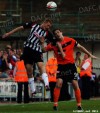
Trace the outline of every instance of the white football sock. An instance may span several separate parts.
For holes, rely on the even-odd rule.
[[[42,78],[44,82],[45,86],[49,86],[48,75],[45,73],[43,73],[42,76]]]
[[[28,83],[29,81],[29,86],[32,93],[34,93],[36,91],[34,82],[34,78],[29,78]]]

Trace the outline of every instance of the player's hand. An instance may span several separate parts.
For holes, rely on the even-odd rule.
[[[42,45],[45,41],[44,37],[41,37],[40,40],[40,41]]]
[[[90,57],[94,59],[98,59],[99,58],[91,54]]]
[[[9,33],[7,33],[3,35],[2,38],[5,38],[9,36]]]
[[[63,51],[62,56],[62,58],[65,59],[65,53]]]

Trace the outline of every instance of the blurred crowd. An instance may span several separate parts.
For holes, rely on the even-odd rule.
[[[81,55],[82,57],[81,52],[77,51],[79,52],[76,52],[75,62],[77,69],[78,75],[79,75],[78,77],[78,81],[81,92],[81,95],[82,99],[90,99],[91,97],[95,97],[100,96],[100,75],[97,75],[97,74],[93,72],[93,66],[91,58],[86,54],[85,53],[82,60]]]
[[[76,53],[75,61],[77,68],[78,73],[79,75],[78,80],[80,89],[81,89],[82,94],[82,98],[85,99],[90,99],[88,98],[93,97],[100,96],[100,75],[97,76],[96,73],[93,73],[92,68],[92,63],[91,66],[91,76],[88,76],[88,74],[83,74],[81,77],[81,71],[83,71],[83,67],[85,67],[86,69],[87,65],[83,65],[82,67],[82,62],[86,60],[85,58],[84,60],[84,58],[88,57],[87,58],[89,57],[85,55],[84,56],[83,61],[81,58],[81,53],[79,52]],[[17,50],[12,48],[10,45],[7,45],[4,50],[0,50],[0,80],[5,81],[14,81],[13,70],[15,66],[17,59],[17,55],[18,57],[20,56],[21,58],[22,53],[22,49],[17,49]],[[40,82],[41,80],[39,76],[38,75],[37,78]]]
[[[20,56],[21,56],[22,52],[22,50],[21,49],[17,49],[17,50],[12,48],[10,45],[7,45],[4,50],[0,50],[0,80],[12,80],[13,82],[14,78],[13,75],[13,71],[15,64],[17,60],[17,55]]]

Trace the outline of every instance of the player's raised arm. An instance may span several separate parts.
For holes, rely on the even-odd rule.
[[[58,42],[56,42],[57,46],[61,53],[62,58],[64,59],[65,57],[65,53],[63,51],[61,44]]]
[[[22,26],[20,26],[16,28],[7,33],[6,33],[1,37],[4,38],[5,38],[11,35],[16,32],[21,30],[25,28]]]
[[[84,47],[78,43],[76,47],[78,48],[83,52],[89,55],[91,58],[96,59],[97,59],[97,57],[93,55]]]
[[[40,39],[41,43],[42,51],[43,53],[47,52],[46,48],[44,44],[44,38],[42,38]]]

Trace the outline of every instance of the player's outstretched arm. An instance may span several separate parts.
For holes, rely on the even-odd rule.
[[[98,59],[99,58],[95,56],[90,53],[86,48],[79,44],[78,43],[77,48],[78,48],[83,52],[87,54],[92,58],[94,59]]]
[[[1,37],[4,38],[5,38],[16,32],[21,30],[24,29],[23,26],[20,26],[16,28],[7,33],[6,33]]]
[[[55,43],[57,44],[59,50],[60,50],[62,58],[64,59],[65,58],[65,54],[60,43],[59,42]]]

